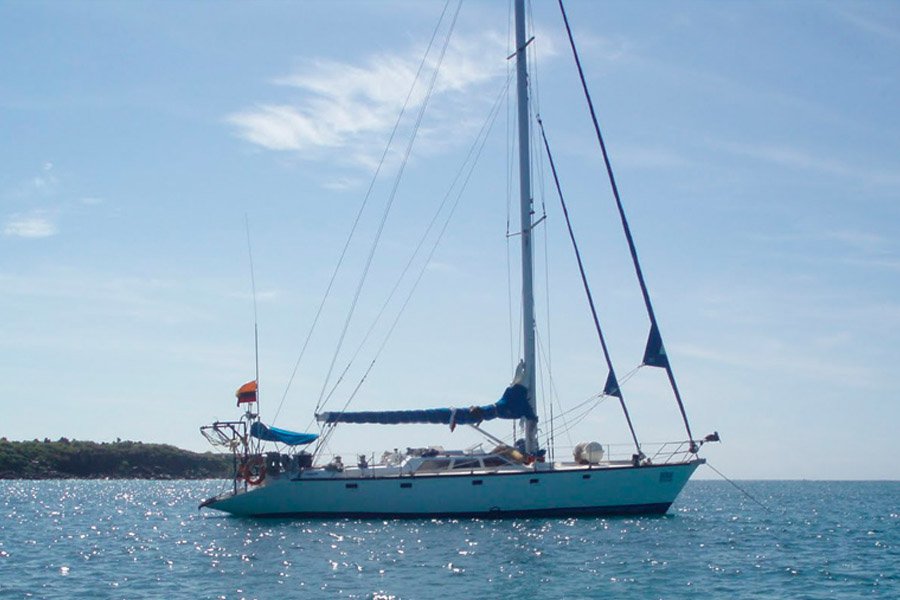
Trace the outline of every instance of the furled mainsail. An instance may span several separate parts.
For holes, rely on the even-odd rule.
[[[331,412],[325,412],[316,415],[317,420],[322,423],[391,424],[419,423],[445,424],[454,427],[458,424],[475,424],[494,419],[537,419],[528,402],[526,386],[519,384],[514,384],[506,389],[500,400],[493,404],[466,408],[443,408],[391,411]]]

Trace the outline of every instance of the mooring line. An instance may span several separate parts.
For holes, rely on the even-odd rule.
[[[708,462],[704,463],[726,481],[768,512],[772,513],[772,510],[761,501],[726,476]]]

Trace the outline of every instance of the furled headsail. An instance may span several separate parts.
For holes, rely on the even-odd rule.
[[[390,411],[334,412],[325,412],[316,415],[316,419],[321,423],[392,424],[419,423],[444,424],[454,427],[458,424],[471,424],[475,425],[484,421],[496,419],[535,419],[536,415],[528,402],[526,386],[519,384],[513,384],[506,389],[500,400],[493,404],[466,408],[441,408],[414,410]]]
[[[296,432],[274,427],[270,427],[256,420],[250,427],[250,435],[255,438],[265,441],[269,441],[281,443],[291,446],[310,444],[318,438],[318,434],[304,433]]]

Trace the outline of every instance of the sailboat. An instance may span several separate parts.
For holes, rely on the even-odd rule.
[[[572,461],[557,461],[539,444],[536,339],[532,234],[535,226],[531,193],[531,120],[529,106],[525,0],[515,0],[515,42],[520,204],[520,228],[516,235],[521,243],[522,320],[523,353],[514,378],[497,403],[459,408],[349,412],[345,410],[316,413],[321,433],[300,433],[265,425],[259,417],[256,379],[237,390],[237,405],[247,409],[238,421],[218,421],[200,429],[207,440],[234,453],[234,473],[225,491],[202,502],[200,506],[240,516],[396,518],[552,516],[665,513],[703,460],[698,454],[703,443],[718,440],[718,434],[694,439],[663,343],[618,194],[596,118],[594,122],[651,324],[643,365],[665,369],[683,420],[688,439],[663,445],[655,454],[647,455],[636,437],[606,346],[583,270],[582,278],[609,371],[602,394],[619,400],[635,445],[631,457],[612,458],[598,442],[582,443],[575,447]],[[344,465],[339,457],[318,465],[319,453],[302,450],[339,424],[375,424],[423,423],[473,427],[491,442],[492,449],[447,450],[437,446],[385,452],[378,462],[361,455],[356,465]],[[523,438],[507,443],[482,428],[483,423],[496,419],[523,422]],[[276,444],[285,451],[262,452],[265,441]],[[569,30],[579,72],[581,65]]]

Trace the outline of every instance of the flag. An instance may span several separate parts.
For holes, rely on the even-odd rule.
[[[237,405],[239,406],[243,403],[253,403],[257,401],[257,383],[255,380],[244,384],[236,391]]]

